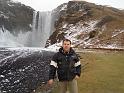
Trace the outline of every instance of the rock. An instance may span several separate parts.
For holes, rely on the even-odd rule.
[[[67,38],[71,40],[72,40],[73,47],[74,46],[79,47],[90,48],[105,47],[112,46],[116,48],[123,48],[124,46],[122,38],[124,37],[124,14],[123,10],[116,9],[116,8],[99,5],[97,5],[83,1],[70,1],[66,4],[64,5],[68,6],[62,10],[61,9],[60,7],[55,10],[59,9],[58,10],[59,14],[58,18],[55,23],[55,29],[53,33],[50,37],[49,40],[52,42],[48,45],[52,45],[58,43],[62,41],[62,39]]]
[[[49,65],[51,58],[54,53],[55,52],[52,52],[45,50],[35,48],[31,49],[30,48],[26,49],[19,48],[19,49],[10,48],[8,49],[4,48],[6,49],[1,48],[3,49],[0,49],[0,87],[1,85],[0,90],[3,93],[30,93],[34,90],[40,85],[45,84],[48,80],[49,69]]]
[[[105,25],[105,24],[114,20],[115,19],[111,16],[106,16],[102,18],[101,19],[96,25],[96,27],[100,28]]]
[[[0,26],[2,26],[9,31],[14,34],[14,32],[15,32],[19,33],[16,31],[31,31],[31,29],[30,25],[32,24],[33,14],[34,9],[28,6],[25,6],[25,5],[18,2],[14,2],[10,0],[0,0],[0,7],[1,5],[0,10]]]

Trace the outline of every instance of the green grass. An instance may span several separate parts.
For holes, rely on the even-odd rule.
[[[96,52],[94,53],[90,53],[80,54],[83,59],[81,59],[82,63],[90,63],[85,67],[87,68],[82,71],[82,75],[81,77],[78,81],[79,93],[124,93],[124,62],[124,56],[123,58],[124,53],[120,52]]]

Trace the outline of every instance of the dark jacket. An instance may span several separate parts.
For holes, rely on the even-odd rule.
[[[56,73],[56,69],[57,71],[59,81],[69,81],[74,79],[76,75],[80,76],[81,72],[81,65],[79,59],[77,55],[72,48],[71,48],[69,53],[64,53],[63,48],[61,48],[60,47],[59,52],[56,53],[53,57],[50,64],[50,68],[49,79],[54,79]]]

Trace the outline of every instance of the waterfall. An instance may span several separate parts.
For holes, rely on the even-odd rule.
[[[30,34],[30,31],[26,32],[24,32],[24,33],[20,31],[20,33],[16,36],[11,33],[9,33],[11,32],[5,29],[4,28],[4,33],[1,27],[0,30],[0,47],[22,47],[27,46],[27,38]]]
[[[35,47],[45,47],[46,42],[50,35],[51,31],[51,22],[52,16],[50,11],[46,12],[34,12],[33,24],[32,29],[32,45],[30,46]]]
[[[48,11],[49,12],[39,12],[35,11],[33,17],[32,27],[32,31],[17,31],[17,34],[15,35],[9,32],[12,32],[10,31],[9,31],[4,28],[2,28],[0,26],[0,47],[45,47],[46,42],[52,32],[51,31],[52,27],[53,29],[53,24],[52,26],[50,25],[54,22],[50,21],[52,20],[52,12]],[[4,32],[3,30],[4,29]]]

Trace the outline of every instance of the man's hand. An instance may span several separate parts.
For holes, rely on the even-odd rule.
[[[75,79],[79,79],[79,76],[77,75],[76,74]]]
[[[49,85],[52,85],[53,83],[53,79],[50,79],[48,82]]]

